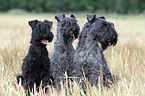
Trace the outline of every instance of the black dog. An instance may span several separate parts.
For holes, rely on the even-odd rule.
[[[114,27],[113,23],[109,22],[105,20],[105,17],[101,16],[96,18],[96,15],[87,15],[87,19],[88,21],[84,26],[79,38],[78,47],[77,45],[76,53],[74,56],[74,61],[73,59],[74,67],[74,72],[73,70],[74,76],[82,78],[85,76],[89,81],[91,84],[92,85],[96,85],[98,84],[98,80],[102,73],[103,80],[103,84],[108,87],[109,81],[114,82],[115,77],[116,79],[115,75],[112,75],[109,68],[106,60],[102,51],[103,51],[109,46],[115,46],[117,42],[118,35]],[[101,49],[98,43],[100,43],[102,47]]]
[[[44,22],[36,20],[32,21],[29,21],[29,25],[31,26],[32,30],[32,32],[31,45],[29,49],[29,51],[27,55],[24,59],[23,61],[22,72],[23,70],[22,75],[18,75],[17,78],[18,84],[20,80],[21,77],[23,87],[29,92],[28,89],[30,88],[31,92],[34,87],[34,84],[36,84],[36,87],[39,91],[39,86],[43,88],[44,88],[48,85],[52,84],[52,81],[53,79],[50,74],[50,61],[48,57],[48,52],[46,46],[49,40],[49,42],[51,42],[53,38],[53,35],[50,29],[53,23],[49,21],[45,20],[44,21]]]
[[[55,86],[59,86],[60,84],[60,79],[63,80],[63,79],[66,75],[65,74],[67,71],[67,75],[70,76],[72,73],[73,59],[75,51],[74,47],[72,45],[72,41],[73,43],[74,39],[78,38],[79,32],[80,29],[78,23],[77,25],[77,21],[74,15],[58,15],[54,17],[57,21],[57,31],[56,40],[54,44],[54,47],[49,56],[51,64],[51,69],[52,75],[54,78],[54,82]]]

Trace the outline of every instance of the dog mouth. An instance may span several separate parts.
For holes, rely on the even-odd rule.
[[[74,34],[71,34],[71,38],[72,36],[74,40],[75,38]]]
[[[107,44],[112,47],[116,45],[118,40],[117,37],[114,36],[112,41]]]
[[[44,39],[43,38],[41,42],[45,45],[48,43],[48,40]]]
[[[109,41],[108,46],[113,47],[117,44],[114,42],[113,44],[110,42]]]
[[[106,44],[101,44],[103,43],[99,42],[98,43],[100,47],[103,51],[107,49],[109,47],[107,46],[114,47],[116,45],[117,41],[117,40],[114,42],[110,42]]]

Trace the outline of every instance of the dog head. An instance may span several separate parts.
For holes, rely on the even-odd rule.
[[[102,46],[102,50],[104,50],[109,46],[114,46],[118,43],[117,42],[118,35],[114,27],[114,24],[106,20],[104,16],[96,17],[96,15],[87,15],[88,24],[91,26],[90,31],[92,34],[93,39],[98,41],[101,45]]]
[[[50,30],[53,23],[53,22],[45,20],[44,21],[44,22],[36,20],[33,20],[28,22],[32,29],[32,36],[30,44],[31,43],[36,44],[34,43],[39,44],[47,45],[47,43],[52,41],[54,36],[53,34]]]
[[[55,20],[56,18],[58,25],[57,23],[58,27],[57,25],[58,28],[56,29],[58,29],[60,33],[57,34],[61,34],[64,42],[67,44],[72,43],[74,39],[78,38],[80,28],[78,24],[77,25],[77,21],[74,15],[67,15],[61,14],[63,15],[59,15],[55,16]]]

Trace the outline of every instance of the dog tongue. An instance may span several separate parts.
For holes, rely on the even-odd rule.
[[[43,44],[47,44],[48,42],[48,40],[43,39],[42,42]]]

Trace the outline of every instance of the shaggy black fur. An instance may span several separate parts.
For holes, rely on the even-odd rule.
[[[48,57],[48,52],[46,47],[47,43],[52,41],[53,37],[53,35],[50,29],[53,23],[49,21],[45,20],[44,21],[44,22],[36,20],[32,20],[34,21],[29,21],[29,25],[31,26],[32,30],[32,32],[31,45],[29,49],[29,51],[25,58],[24,57],[22,68],[22,75],[18,75],[17,78],[18,84],[20,80],[21,77],[23,88],[27,90],[30,88],[31,92],[32,90],[35,83],[37,89],[41,85],[42,88],[46,87],[48,85],[52,84],[53,79],[50,74],[50,61]]]
[[[49,56],[51,64],[51,69],[52,75],[54,78],[54,82],[55,86],[59,86],[60,84],[60,78],[62,81],[64,76],[65,78],[65,72],[67,72],[67,75],[70,76],[72,72],[72,67],[73,59],[75,51],[73,46],[72,45],[72,41],[73,43],[74,39],[78,38],[79,32],[80,29],[78,23],[77,25],[77,21],[74,15],[58,15],[54,17],[56,18],[54,19],[57,19],[57,31],[56,40],[54,44],[54,47]]]
[[[114,75],[112,75],[109,68],[106,60],[102,51],[104,51],[107,47],[112,45],[115,46],[117,42],[118,35],[114,27],[113,23],[109,22],[105,20],[105,17],[101,16],[96,18],[96,15],[87,15],[87,19],[88,21],[84,26],[79,38],[78,46],[77,47],[73,62],[74,64],[74,71],[73,69],[74,76],[78,77],[83,78],[84,76],[90,81],[91,85],[96,85],[98,84],[98,80],[102,73],[103,75],[101,81],[103,78],[103,84],[108,87],[109,81],[114,82],[114,79],[117,77]],[[102,47],[101,49],[98,43],[100,43]],[[83,72],[84,70],[84,74]]]

